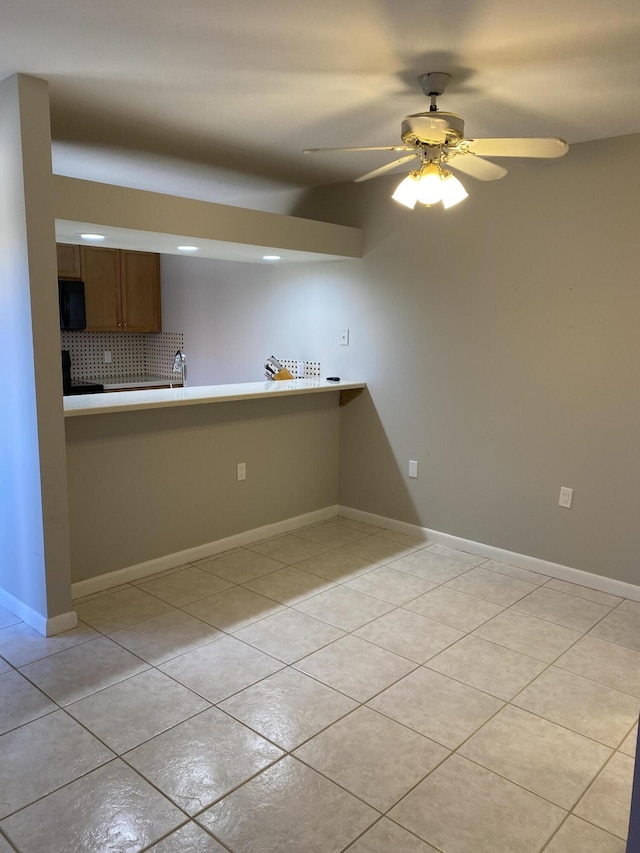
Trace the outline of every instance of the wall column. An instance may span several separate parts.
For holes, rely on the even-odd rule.
[[[0,423],[0,603],[45,636],[74,627],[78,620],[71,608],[69,541],[66,462],[57,299],[57,281],[48,85],[45,81],[19,74],[0,81],[0,308],[3,324],[2,347],[2,399]]]

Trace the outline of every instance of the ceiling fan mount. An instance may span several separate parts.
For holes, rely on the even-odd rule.
[[[445,72],[429,72],[417,78],[423,93],[430,98],[430,111],[412,114],[404,118],[401,124],[402,145],[386,146],[306,149],[305,153],[329,151],[375,151],[404,152],[402,156],[393,161],[356,178],[356,183],[383,175],[416,158],[420,158],[420,166],[408,176],[417,183],[425,176],[425,169],[436,164],[441,179],[450,178],[449,168],[483,181],[497,180],[508,173],[505,168],[484,157],[495,157],[556,158],[564,155],[568,149],[567,143],[561,138],[464,138],[465,123],[462,117],[454,113],[440,111],[436,99],[444,93],[451,80],[451,75]]]

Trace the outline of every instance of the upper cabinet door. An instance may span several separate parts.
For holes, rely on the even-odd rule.
[[[82,278],[81,271],[80,246],[67,244],[56,244],[57,256],[58,278],[65,279],[76,279],[80,280]]]
[[[127,331],[144,332],[161,332],[160,267],[158,254],[136,251],[120,250],[120,278],[123,328]]]
[[[81,251],[81,260],[83,277],[85,284],[86,318],[86,330],[91,331],[118,331],[123,329],[123,325],[120,296],[120,286],[119,253],[118,249],[87,247],[82,246]]]

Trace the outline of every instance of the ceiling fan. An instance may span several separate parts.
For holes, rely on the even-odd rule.
[[[429,111],[409,115],[402,120],[401,131],[402,145],[392,146],[321,148],[306,149],[304,153],[331,151],[373,151],[410,152],[391,162],[356,178],[356,182],[368,180],[392,171],[401,165],[417,158],[420,164],[398,186],[392,197],[411,209],[418,202],[429,206],[441,201],[446,209],[466,198],[468,194],[461,183],[452,173],[450,169],[483,181],[497,180],[507,173],[506,168],[483,158],[494,157],[557,158],[568,152],[568,144],[561,138],[465,138],[463,117],[453,113],[440,111],[437,105],[437,97],[443,94],[452,76],[443,72],[432,72],[421,75],[418,80],[425,95],[431,99]]]

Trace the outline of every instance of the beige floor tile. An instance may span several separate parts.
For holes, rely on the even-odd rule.
[[[0,674],[11,671],[12,667],[9,664],[4,658],[0,658]]]
[[[286,609],[239,630],[234,634],[237,638],[287,663],[292,663],[343,636],[344,632],[326,623],[293,609]]]
[[[625,845],[623,841],[576,817],[571,815],[556,834],[549,845],[545,849],[545,853],[625,853]]]
[[[292,564],[321,553],[328,550],[326,546],[289,534],[280,537],[249,545],[247,548],[255,552],[287,564]]]
[[[295,605],[296,609],[345,631],[352,631],[393,609],[393,606],[381,600],[344,586],[338,586]]]
[[[636,754],[638,736],[637,723],[632,730],[627,736],[619,747],[620,751],[629,756],[635,758]]]
[[[575,808],[575,814],[621,838],[627,839],[634,765],[634,759],[616,752]]]
[[[140,851],[184,821],[184,814],[137,774],[121,761],[116,760],[52,794],[3,822],[2,827],[22,853],[76,853],[93,851]]]
[[[390,812],[390,817],[446,853],[538,853],[565,816],[565,812],[535,795],[455,754],[441,765]]]
[[[640,615],[617,609],[608,615],[590,631],[590,635],[635,650],[640,652]]]
[[[589,587],[575,584],[557,579],[550,579],[546,585],[546,588],[572,595],[613,607],[620,603],[623,599],[619,597],[593,589]]]
[[[406,604],[406,608],[421,615],[463,631],[471,631],[501,612],[503,606],[441,586]]]
[[[474,635],[491,641],[549,663],[555,660],[581,637],[582,633],[517,611],[513,609],[508,609],[482,625],[474,631]]]
[[[322,776],[292,757],[287,757],[254,778],[201,815],[198,820],[229,848],[245,853],[338,853],[378,818],[378,813]]]
[[[450,754],[448,750],[400,724],[366,707],[362,707],[335,723],[294,752],[297,757],[378,810],[385,812]]]
[[[156,665],[178,656],[224,635],[218,629],[180,610],[172,610],[167,613],[111,634],[111,639],[151,664]]]
[[[546,664],[535,659],[477,637],[467,636],[427,662],[429,668],[504,700],[510,699],[545,669]]]
[[[222,709],[287,751],[293,749],[357,707],[357,703],[327,686],[291,668],[287,668],[261,681],[219,704]]]
[[[640,698],[640,652],[607,642],[588,635],[581,639],[561,657],[555,662],[557,666]]]
[[[128,589],[85,602],[76,606],[76,611],[80,619],[102,633],[110,633],[169,611],[172,606],[135,587]]]
[[[121,754],[135,747],[209,707],[209,703],[157,670],[149,670],[90,696],[68,706],[67,711],[115,752]]]
[[[15,853],[15,848],[9,844],[3,835],[0,835],[0,853]]]
[[[435,584],[418,577],[394,569],[388,566],[383,566],[348,582],[347,586],[399,606],[434,588]]]
[[[6,628],[6,627],[20,623],[21,619],[12,613],[8,610],[0,606],[0,629]]]
[[[376,535],[402,545],[409,547],[424,548],[428,543],[428,538],[426,533],[405,533],[395,530],[382,528]]]
[[[469,562],[455,559],[435,553],[432,548],[425,548],[413,552],[389,563],[392,568],[417,576],[436,584],[444,583],[470,570],[471,566]]]
[[[500,573],[487,570],[483,567],[475,567],[466,573],[447,582],[447,587],[505,606],[509,606],[537,588],[536,586]]]
[[[347,853],[439,853],[435,849],[401,827],[386,818],[383,818],[368,830],[348,849]]]
[[[295,663],[295,667],[360,702],[364,702],[415,668],[415,664],[384,649],[353,636],[346,636]]]
[[[19,667],[48,656],[99,637],[97,632],[83,623],[74,629],[51,637],[45,637],[24,623],[20,623],[13,626],[0,630],[0,655],[14,666]]]
[[[19,672],[13,670],[0,674],[0,735],[34,720],[52,711],[56,710],[57,706],[45,695],[22,676]]]
[[[168,836],[157,844],[148,849],[147,853],[227,853],[227,849],[223,847],[216,841],[203,829],[194,823],[190,822]]]
[[[503,706],[503,702],[482,692],[426,668],[420,667],[370,701],[369,706],[450,749],[455,749]]]
[[[538,586],[545,584],[549,580],[548,576],[498,561],[492,560],[488,560],[482,563],[482,568],[488,570],[493,571]]]
[[[232,632],[281,610],[283,606],[270,599],[242,587],[234,587],[185,606],[184,610],[199,619],[227,632]]]
[[[64,712],[57,711],[0,736],[0,767],[2,771],[2,797],[0,801],[0,818],[7,816],[112,759],[114,754],[104,746]]]
[[[423,663],[437,654],[464,636],[463,632],[427,618],[403,608],[398,608],[365,625],[353,634],[418,663]]]
[[[231,586],[231,582],[218,577],[195,566],[191,566],[156,579],[138,585],[138,588],[174,606],[179,607],[224,590]]]
[[[486,562],[486,558],[475,554],[437,543],[431,543],[426,547],[428,552],[449,558],[468,565],[469,566],[476,566]]]
[[[327,522],[310,527],[301,529],[295,531],[295,535],[301,538],[323,545],[333,548],[355,541],[367,535],[367,533],[355,529],[342,524],[337,524],[333,522]]]
[[[561,593],[544,587],[536,590],[513,605],[514,609],[579,631],[587,631],[609,612],[611,607],[574,596]]]
[[[634,601],[626,599],[620,604],[620,609],[634,614],[640,617],[640,601]]]
[[[117,592],[124,591],[132,588],[132,584],[128,583],[124,583],[109,587],[81,596],[72,596],[72,601],[74,606],[83,603],[99,598],[113,594]]]
[[[522,710],[510,706],[505,708],[459,749],[461,754],[567,810],[573,806],[611,755],[610,749],[569,730]]]
[[[212,708],[178,725],[127,753],[126,760],[189,815],[196,814],[284,754],[282,751],[220,710]]]
[[[211,643],[194,650],[161,665],[159,669],[185,686],[202,696],[210,702],[217,703],[282,668],[283,663],[231,637],[224,637]]]
[[[339,548],[331,550],[308,559],[303,560],[296,564],[299,568],[330,580],[338,582],[344,582],[357,577],[378,567],[378,563],[346,552]]]
[[[514,704],[611,747],[617,747],[638,717],[640,702],[637,698],[567,671],[551,667],[513,700]]]
[[[149,668],[145,662],[104,636],[26,665],[21,670],[26,677],[60,705],[67,705],[99,690],[137,674]]]
[[[238,549],[197,563],[198,567],[237,584],[241,584],[272,571],[282,568],[285,564],[279,561],[247,549]]]
[[[365,534],[372,535],[380,534],[384,529],[379,526],[338,515],[332,519],[333,523],[345,525]]]
[[[382,536],[374,535],[364,537],[342,546],[342,549],[347,552],[378,563],[387,563],[400,558],[415,550],[414,546],[398,543]]]
[[[286,566],[281,569],[245,583],[243,587],[286,605],[291,605],[324,591],[334,586],[334,582],[323,579],[316,575],[302,570],[294,566]]]

